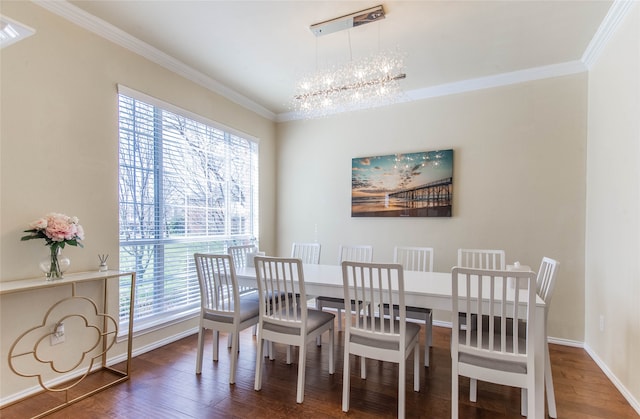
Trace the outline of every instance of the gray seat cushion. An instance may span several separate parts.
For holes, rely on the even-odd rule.
[[[432,311],[432,309],[423,307],[406,306],[406,314],[407,318],[416,318],[411,316],[411,314],[416,314],[420,315],[419,320],[423,318]],[[384,304],[384,313],[389,315],[389,304]],[[399,306],[394,304],[393,308],[395,314],[399,310]]]
[[[344,299],[343,298],[331,297],[324,296],[320,296],[316,298],[323,301],[327,301],[337,303],[344,303]]]
[[[313,309],[308,309],[307,320],[307,332],[310,333],[321,327],[327,323],[334,321],[335,315],[331,313]],[[271,323],[266,318],[263,324],[263,329],[279,333],[296,335],[300,334],[300,326],[289,326]],[[300,311],[298,308],[298,316],[300,315]]]
[[[240,295],[240,322],[259,316],[259,299],[256,297],[258,293],[253,293],[249,294]],[[216,312],[205,312],[204,318],[208,320],[224,323],[232,324],[234,315],[233,311],[229,311],[228,315]],[[230,310],[235,310],[233,302],[231,304]]]
[[[398,343],[382,339],[378,339],[373,335],[369,335],[365,336],[357,334],[351,334],[350,342],[383,349],[398,350]],[[420,332],[420,325],[410,322],[406,322],[405,349],[409,344]],[[376,322],[375,327],[376,332],[381,330],[381,323],[379,318],[375,318]],[[384,332],[388,333],[390,329],[389,321],[384,321]],[[394,329],[399,331],[400,323],[398,320],[394,320]]]
[[[527,370],[526,363],[521,363],[505,361],[481,357],[465,353],[459,353],[459,361],[466,364],[475,365],[480,367],[508,372],[523,374],[526,374]]]
[[[477,366],[509,372],[526,374],[527,370],[526,363],[509,361],[497,360],[459,352],[459,361]],[[526,354],[526,339],[520,338],[518,341],[518,354]],[[489,346],[489,334],[483,331],[482,338],[482,348],[487,349]],[[506,340],[507,352],[513,352],[513,336],[508,336]],[[500,345],[500,333],[494,334],[494,349],[499,349]],[[459,341],[461,344],[465,343],[466,337],[466,331],[461,331],[459,335]],[[471,341],[474,346],[477,341],[477,331],[471,331]]]

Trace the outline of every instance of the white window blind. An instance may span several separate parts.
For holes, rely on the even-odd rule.
[[[136,331],[168,322],[196,312],[200,305],[199,287],[193,257],[194,252],[225,252],[229,245],[244,244],[256,241],[258,232],[258,145],[256,141],[192,114],[119,85],[119,164],[120,270],[136,271],[136,293],[134,311],[134,327]],[[128,317],[130,281],[123,278],[120,287],[120,323],[124,332]]]

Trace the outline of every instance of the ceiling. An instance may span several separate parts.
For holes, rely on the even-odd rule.
[[[337,65],[382,50],[393,49],[404,53],[407,78],[400,82],[404,91],[410,93],[484,79],[529,69],[573,63],[585,68],[581,60],[611,6],[612,1],[548,1],[265,1],[153,1],[104,1],[68,1],[66,8],[78,8],[100,19],[91,18],[94,23],[108,23],[134,37],[140,48],[161,51],[196,74],[217,82],[225,88],[217,89],[238,102],[248,103],[275,119],[288,113],[296,82],[303,74],[332,65]],[[387,19],[316,38],[309,29],[310,25],[379,5],[385,9]]]

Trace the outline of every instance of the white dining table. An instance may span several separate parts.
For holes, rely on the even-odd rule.
[[[422,307],[451,312],[452,308],[452,296],[451,273],[408,271],[404,270],[405,292],[405,301],[408,306]],[[546,342],[545,329],[545,302],[537,295],[535,313],[534,347],[535,371],[535,393],[527,396],[535,398],[535,412],[528,412],[528,418],[543,418],[545,413],[544,396],[544,367],[545,357],[544,346]],[[303,268],[305,292],[310,296],[323,296],[343,298],[344,296],[341,265],[323,265],[305,264]],[[253,267],[236,268],[236,275],[240,286],[256,287],[256,273]],[[522,297],[523,311],[526,301],[526,297]],[[459,295],[464,295],[464,290],[460,287]]]

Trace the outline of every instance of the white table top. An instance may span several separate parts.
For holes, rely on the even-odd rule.
[[[427,307],[436,309],[451,311],[451,273],[410,271],[404,270],[405,298],[407,305]],[[312,295],[322,295],[340,298],[344,296],[341,265],[324,265],[304,264],[303,269],[307,294]],[[240,281],[245,280],[245,285],[250,285],[250,281],[255,281],[256,276],[254,267],[245,267],[236,269],[236,275]],[[535,304],[539,307],[544,307],[544,301],[538,296]],[[460,287],[460,295],[464,295],[464,290]],[[526,297],[522,295],[522,302],[526,303]]]

